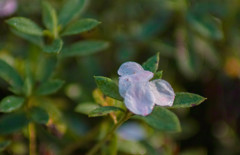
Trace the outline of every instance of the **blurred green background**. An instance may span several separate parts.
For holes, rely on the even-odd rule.
[[[58,108],[62,110],[68,124],[58,122],[58,128],[63,133],[67,133],[62,142],[54,137],[41,137],[43,140],[42,147],[58,152],[61,145],[67,145],[75,141],[94,126],[99,119],[90,119],[82,115],[73,112],[77,104],[83,102],[93,101],[92,92],[96,87],[93,76],[98,75],[105,76],[117,79],[117,69],[125,61],[135,61],[141,63],[154,54],[160,52],[160,68],[163,72],[163,79],[168,80],[176,92],[185,91],[199,94],[207,98],[205,102],[197,107],[175,111],[180,119],[183,130],[180,134],[165,134],[164,144],[171,150],[172,154],[204,154],[231,155],[240,154],[240,57],[240,0],[113,0],[90,0],[80,18],[94,18],[102,23],[93,30],[73,37],[64,39],[65,44],[80,40],[89,39],[97,39],[109,41],[110,45],[107,49],[91,56],[69,58],[60,61],[55,77],[60,77],[67,82],[63,89],[53,97],[54,103]],[[34,61],[39,55],[40,49],[12,33],[4,20],[14,16],[21,16],[29,18],[41,25],[41,9],[40,0],[18,0],[18,8],[12,16],[0,17],[0,57],[12,64],[20,64],[29,54]],[[17,149],[24,151],[26,140],[19,135],[15,135]],[[48,0],[58,11],[63,4],[63,0]],[[6,84],[1,80],[0,94],[2,98],[11,93],[5,90]],[[14,154],[22,154],[18,151]]]

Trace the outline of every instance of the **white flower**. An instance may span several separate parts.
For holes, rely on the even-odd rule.
[[[158,79],[152,81],[148,81],[153,78],[154,74],[152,72],[144,70],[140,64],[133,62],[126,62],[119,67],[118,74],[120,75],[119,82],[119,89],[120,95],[124,98],[124,102],[127,108],[133,113],[139,115],[145,116],[151,113],[153,109],[155,104],[157,105],[164,106],[172,106],[175,98],[175,94],[171,86],[168,82],[164,80]]]

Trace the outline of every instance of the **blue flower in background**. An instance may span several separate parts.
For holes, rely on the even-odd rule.
[[[118,74],[120,75],[119,82],[119,89],[120,95],[124,98],[124,102],[127,108],[133,113],[139,115],[145,116],[151,113],[155,104],[157,105],[164,106],[172,106],[173,103],[175,98],[175,94],[173,89],[170,84],[166,81],[161,79],[157,79],[152,81],[148,81],[153,78],[154,74],[152,72],[144,70],[140,64],[133,62],[126,62],[119,67]]]

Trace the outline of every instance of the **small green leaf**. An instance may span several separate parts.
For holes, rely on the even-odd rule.
[[[0,134],[9,134],[17,131],[21,129],[27,125],[29,121],[28,120],[25,114],[23,113],[13,113],[6,115],[0,118]]]
[[[159,130],[163,131],[172,132],[177,132],[181,131],[181,128],[180,123],[177,116],[174,113],[167,109],[159,106],[155,106],[153,111],[150,115],[146,116],[135,115],[134,117],[138,119],[140,119],[144,121],[152,127]]]
[[[20,17],[15,17],[11,18],[6,21],[10,26],[19,31],[27,34],[33,35],[42,36],[43,32],[43,30],[35,23],[29,19],[28,18]]]
[[[78,42],[70,46],[69,48],[63,49],[62,53],[61,51],[62,56],[66,57],[71,56],[84,56],[99,52],[100,51],[106,49],[109,45],[109,43],[105,41],[80,41],[82,42]]]
[[[159,62],[159,53],[158,53],[154,56],[150,57],[147,61],[142,64],[144,65],[142,65],[144,69],[150,71],[154,73],[157,71]]]
[[[94,79],[95,77],[95,81],[98,87],[103,93],[105,95],[121,101],[123,101],[123,99],[120,95],[119,93],[119,89],[116,83],[114,82],[109,78],[104,77],[100,76],[95,76]]]
[[[118,150],[127,154],[136,155],[145,154],[146,150],[147,151],[145,147],[140,142],[136,141],[125,140],[119,139],[118,142]]]
[[[56,92],[61,88],[64,83],[62,80],[53,80],[45,82],[38,87],[36,91],[36,94],[39,95],[47,95],[52,94]]]
[[[9,82],[12,87],[16,89],[20,90],[23,85],[23,81],[19,74],[18,75],[17,71],[4,61],[0,59],[0,77],[6,81]]]
[[[94,117],[103,116],[108,114],[112,112],[118,111],[122,111],[124,110],[118,107],[110,106],[103,106],[98,108],[97,108],[90,112],[88,116],[90,117]]]
[[[42,14],[43,22],[46,28],[52,31],[52,32],[56,32],[57,30],[57,17],[55,9],[46,1],[43,1],[42,4]]]
[[[0,152],[4,151],[6,148],[7,147],[11,144],[11,141],[7,140],[9,141],[1,141],[0,144]]]
[[[84,7],[85,1],[86,0],[67,0],[66,5],[65,3],[59,14],[59,24],[63,27],[67,24],[73,19],[75,18],[80,14]]]
[[[5,97],[0,103],[0,112],[11,112],[18,109],[22,106],[24,102],[24,98],[15,96],[7,96],[9,97]]]
[[[82,19],[80,20],[79,20],[73,23],[64,30],[62,34],[63,36],[70,35],[78,34],[84,32],[88,31],[94,28],[98,25],[100,24],[100,22],[94,19]]]
[[[199,95],[191,93],[179,92],[181,93],[176,93],[175,99],[173,104],[174,105],[168,108],[184,108],[196,106],[200,104],[201,103],[207,99]]]
[[[98,104],[94,103],[81,103],[80,105],[79,103],[75,109],[76,112],[82,113],[88,115],[89,115],[90,112],[99,107],[100,107]]]
[[[59,38],[57,39],[55,39],[50,45],[46,45],[43,47],[43,51],[47,53],[51,53],[58,54],[61,50],[63,45],[63,41]]]
[[[33,107],[28,111],[30,112],[30,116],[32,120],[33,121],[40,124],[45,124],[47,123],[49,119],[49,115],[48,114],[43,108],[37,107]]]
[[[161,79],[162,77],[163,71],[161,70],[162,71],[157,71],[154,75],[153,79],[151,80],[157,79]]]

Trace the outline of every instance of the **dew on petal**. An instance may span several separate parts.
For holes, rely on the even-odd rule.
[[[135,62],[125,62],[127,63],[123,63],[120,67],[118,71],[118,74],[121,76],[134,74],[140,71],[144,71],[143,70],[142,66]]]
[[[150,90],[149,83],[150,82],[139,82],[130,85],[125,95],[124,101],[126,106],[129,110],[135,114],[145,116],[151,113],[154,106],[154,97]]]
[[[170,84],[166,81],[165,80],[157,79],[158,80],[154,80],[150,82],[150,87],[152,94],[153,92],[154,98],[154,103],[161,106],[172,106],[175,98],[175,94],[173,89]]]

